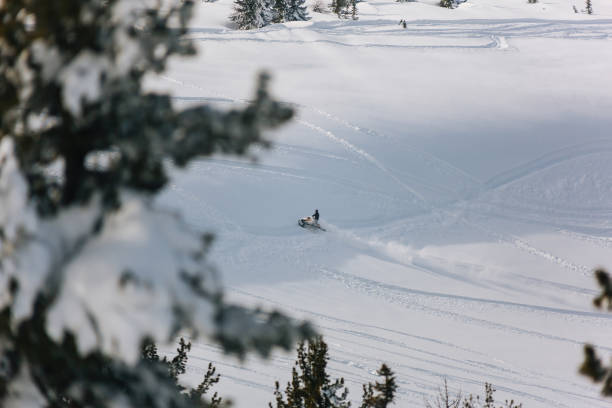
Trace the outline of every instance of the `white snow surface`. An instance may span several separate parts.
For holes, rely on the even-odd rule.
[[[597,266],[612,266],[612,1],[593,0],[594,16],[572,11],[584,4],[567,0],[541,0],[533,5],[524,0],[471,0],[454,10],[439,8],[434,0],[402,3],[374,0],[359,3],[359,21],[339,20],[332,15],[311,13],[311,21],[271,25],[260,30],[236,31],[230,25],[231,0],[195,4],[196,15],[189,35],[201,49],[198,58],[175,60],[164,75],[149,80],[149,88],[170,90],[178,107],[207,102],[223,109],[241,105],[251,96],[255,75],[262,68],[273,73],[273,94],[295,106],[297,118],[272,135],[275,145],[270,151],[256,151],[259,163],[223,156],[200,161],[178,172],[159,203],[182,210],[193,227],[218,233],[211,257],[223,275],[229,298],[247,304],[281,308],[295,317],[313,321],[330,345],[330,375],[344,377],[355,402],[361,397],[361,384],[375,379],[374,372],[384,361],[396,372],[399,386],[397,407],[422,406],[446,378],[453,390],[482,394],[484,381],[494,383],[498,401],[511,398],[527,407],[605,408],[611,404],[599,396],[599,388],[577,373],[584,342],[595,343],[606,361],[612,352],[612,314],[591,307],[597,288],[591,272]],[[223,355],[216,345],[195,339],[186,381],[196,384],[212,360],[223,377],[217,388],[240,408],[268,406],[275,381],[288,382],[295,355],[278,353],[267,361],[251,358],[242,363]],[[318,207],[326,233],[315,233],[297,227],[297,219],[310,214]],[[406,18],[407,29],[397,24]]]

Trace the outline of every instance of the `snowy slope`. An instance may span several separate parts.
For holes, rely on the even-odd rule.
[[[310,22],[278,24],[254,31],[234,31],[228,23],[231,0],[196,4],[197,15],[189,36],[196,39],[201,52],[196,60],[176,60],[165,75],[150,80],[150,88],[170,90],[178,107],[203,102],[229,109],[250,97],[256,72],[264,67],[273,73],[273,94],[295,105],[297,117],[273,136],[275,148],[256,152],[258,164],[232,157],[218,157],[196,163],[180,172],[161,200],[162,205],[181,208],[192,225],[219,233],[213,257],[226,282],[229,297],[240,302],[278,308],[316,323],[330,345],[332,375],[345,376],[355,402],[360,398],[362,383],[373,380],[373,372],[384,360],[396,371],[400,384],[398,407],[421,406],[447,376],[452,388],[481,393],[485,380],[497,386],[499,399],[512,398],[529,407],[607,407],[610,403],[599,398],[598,388],[576,374],[584,342],[595,342],[603,353],[612,353],[612,315],[590,307],[596,288],[591,272],[596,265],[612,266],[612,2],[594,0],[595,15],[574,14],[571,0],[542,0],[534,6],[523,0],[471,0],[454,11],[436,7],[433,0],[408,3],[374,0],[359,3],[360,21],[339,21],[331,15],[314,14]],[[244,363],[222,356],[214,345],[195,342],[187,379],[195,382],[213,360],[223,376],[218,390],[234,399],[238,408],[264,406],[271,400],[274,380],[288,381],[294,354],[276,354],[269,362],[251,359]],[[318,208],[328,232],[315,234],[296,227],[297,219]],[[397,24],[401,18],[409,20],[406,30]]]

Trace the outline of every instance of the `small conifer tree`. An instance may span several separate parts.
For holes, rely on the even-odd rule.
[[[274,3],[272,13],[272,23],[280,23],[286,21],[286,15],[288,7],[288,3],[287,0],[274,0]]]
[[[215,368],[211,361],[209,364],[203,380],[195,389],[191,389],[187,395],[187,399],[193,404],[202,404],[202,401],[205,401],[204,397],[208,392],[212,386],[220,381],[220,375],[216,373],[216,366]],[[210,408],[218,408],[218,407],[230,405],[230,401],[225,401],[215,392],[210,398],[209,404]]]
[[[586,0],[586,10],[589,15],[593,14],[592,3],[592,1],[590,0]]]
[[[357,12],[357,8],[356,3],[357,5],[357,0],[351,0],[351,18],[354,20],[358,20]]]
[[[383,377],[383,381],[379,382],[364,384],[363,389],[362,403],[359,408],[387,408],[394,400],[397,389],[397,386],[394,374],[386,364],[382,364],[380,369],[377,371],[377,375]]]
[[[305,0],[287,0],[286,6],[285,17],[285,21],[304,21],[309,20],[307,9],[305,5]]]
[[[351,402],[347,401],[348,390],[344,385],[344,379],[342,378],[331,381],[326,371],[327,363],[329,359],[327,344],[319,337],[308,342],[307,349],[302,341],[298,346],[297,351],[298,356],[292,371],[292,380],[287,385],[283,396],[278,380],[275,384],[275,405],[269,403],[269,408],[349,408]]]
[[[514,400],[505,400],[504,405],[496,405],[494,394],[496,390],[491,383],[485,383],[485,393],[484,398],[481,399],[479,395],[475,397],[472,394],[464,399],[461,408],[523,408],[521,403],[516,404]],[[456,406],[459,408],[459,405]]]
[[[342,0],[332,0],[332,1],[329,5],[329,9],[334,13],[338,15],[341,9],[342,5]]]
[[[156,345],[152,342],[146,341],[143,343],[141,359],[146,365],[164,367],[168,377],[173,380],[177,390],[187,406],[197,408],[218,408],[222,406],[223,399],[219,397],[217,391],[213,394],[209,401],[206,400],[206,395],[213,385],[220,381],[220,375],[216,374],[216,368],[210,362],[206,373],[201,383],[195,389],[191,389],[186,392],[186,388],[179,383],[179,376],[186,372],[186,366],[188,359],[188,353],[191,349],[191,343],[187,342],[181,337],[179,341],[179,346],[177,349],[177,355],[170,360],[165,357],[163,359],[159,356]],[[224,403],[223,406],[229,405]]]
[[[236,0],[234,4],[234,10],[229,19],[234,22],[239,29],[246,30],[260,28],[270,24],[276,17],[270,0]],[[281,6],[281,11],[278,18],[284,18],[282,11],[285,7]],[[281,1],[284,5],[284,0],[276,0],[277,3]]]
[[[594,383],[603,383],[602,394],[606,396],[612,396],[612,366],[605,366],[600,358],[596,354],[594,346],[588,344],[584,346],[584,360],[579,370],[580,373],[590,378]],[[609,274],[604,269],[599,269],[595,271],[595,277],[601,289],[601,293],[593,301],[594,306],[600,309],[605,308],[609,311],[612,311],[612,280]]]
[[[448,8],[452,9],[455,8],[455,4],[454,0],[441,0],[439,4],[440,6],[441,7]]]
[[[351,1],[353,0],[332,0],[332,2],[330,5],[330,9],[340,18],[346,18],[350,15],[350,11]]]

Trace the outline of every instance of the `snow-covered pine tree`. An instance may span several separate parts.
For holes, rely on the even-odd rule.
[[[272,23],[280,23],[286,21],[286,15],[288,8],[288,0],[274,0],[274,3],[272,13]]]
[[[592,4],[591,0],[586,0],[586,10],[589,15],[592,14],[593,14]]]
[[[275,18],[273,0],[235,0],[234,5],[234,10],[229,19],[234,22],[239,29],[246,30],[260,28],[270,24]]]
[[[350,0],[332,0],[332,4],[331,2],[329,8],[340,18],[347,18],[350,14]]]
[[[357,15],[357,8],[356,3],[357,5],[357,0],[350,0],[351,6],[351,18],[354,20],[358,20],[359,17]]]
[[[323,0],[315,0],[312,6],[312,8],[313,12],[320,13],[325,13],[326,11],[326,9],[325,4]]]
[[[320,336],[308,342],[307,349],[302,341],[297,348],[298,357],[292,370],[292,380],[287,384],[284,395],[280,388],[279,382],[275,382],[275,405],[269,402],[269,408],[350,408],[350,403],[348,399],[348,390],[344,385],[344,379],[340,378],[331,383],[329,376],[326,371],[327,363],[329,359],[327,345]]]
[[[440,0],[440,4],[439,2],[440,7],[448,8],[452,9],[455,8],[455,4],[454,0]]]
[[[268,22],[266,25],[267,25],[273,22],[275,15],[275,11],[274,9],[276,0],[262,0],[264,3],[264,15]],[[286,12],[286,1],[288,0],[282,0],[285,4],[285,14]],[[282,17],[283,19],[281,22],[285,20],[285,16],[283,13]]]
[[[169,180],[169,167],[186,165],[195,158],[218,152],[245,154],[251,145],[269,146],[262,132],[286,122],[293,111],[271,98],[267,90],[268,77],[261,76],[254,99],[244,108],[221,112],[203,105],[176,111],[168,94],[145,91],[141,85],[144,75],[163,71],[170,55],[194,55],[193,43],[184,37],[192,8],[191,2],[175,2],[163,12],[154,7],[156,1],[104,0],[64,0],[60,3],[43,0],[13,0],[0,3],[0,224],[0,407],[80,406],[193,407],[177,390],[173,379],[140,360],[141,343],[146,338],[158,343],[171,341],[179,329],[217,341],[227,352],[241,355],[253,349],[265,357],[275,345],[289,349],[295,340],[313,332],[307,324],[295,324],[279,312],[266,313],[225,303],[216,274],[205,258],[213,238],[190,229],[179,216],[156,208],[154,198]]]
[[[305,5],[305,0],[287,0],[287,5],[285,17],[287,21],[304,21],[309,20],[307,9]]]
[[[341,12],[339,16],[341,18],[348,19],[351,15],[351,9],[353,1],[354,0],[345,0],[344,3],[345,5]]]
[[[339,14],[341,9],[343,0],[332,0],[330,4],[329,5],[329,9],[333,12],[339,16],[341,15]]]

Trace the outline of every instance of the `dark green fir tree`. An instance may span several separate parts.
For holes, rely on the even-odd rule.
[[[278,380],[275,384],[275,404],[269,403],[270,408],[349,408],[351,403],[347,400],[348,390],[344,385],[344,379],[342,378],[331,381],[326,369],[329,358],[327,345],[320,336],[310,341],[306,348],[303,342],[299,344],[297,350],[298,356],[292,371],[292,380],[287,385],[283,396]]]
[[[587,344],[584,348],[584,360],[579,370],[581,374],[586,376],[596,383],[602,383],[602,394],[606,396],[612,396],[612,366],[606,366],[598,356],[593,345]],[[600,309],[606,309],[612,312],[612,279],[608,273],[602,269],[595,270],[595,278],[600,288],[601,292],[593,301],[594,306]]]
[[[394,373],[391,370],[386,364],[382,364],[376,375],[382,376],[382,382],[363,384],[363,391],[362,402],[359,408],[387,408],[394,400],[397,389],[397,386]]]
[[[439,4],[441,8],[442,7],[451,9],[455,8],[455,4],[454,0],[441,0]]]
[[[593,14],[592,1],[590,0],[586,0],[586,10],[589,15]]]

